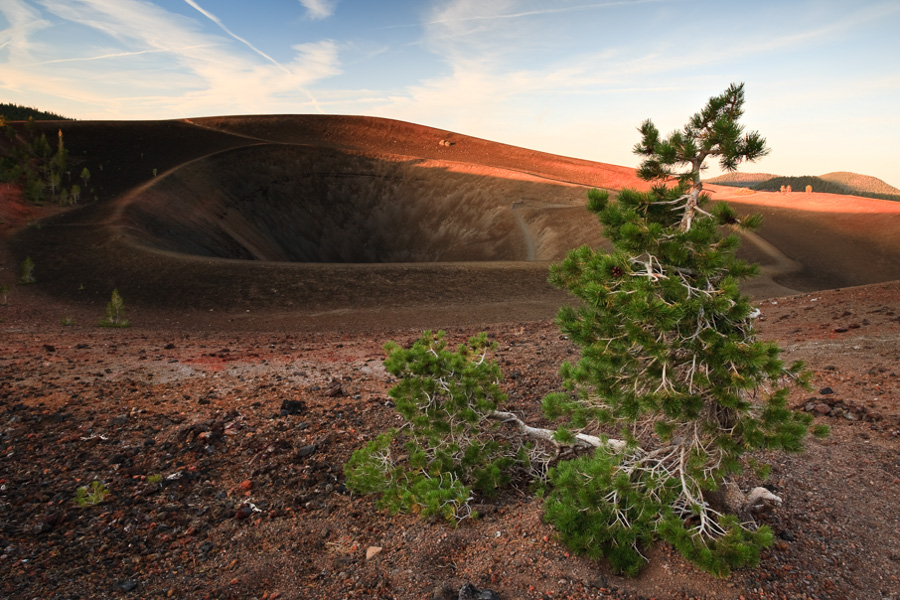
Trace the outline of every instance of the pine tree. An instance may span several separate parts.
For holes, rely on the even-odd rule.
[[[542,450],[548,443],[593,451],[559,463],[547,473],[546,517],[570,548],[594,558],[605,557],[616,571],[634,576],[646,562],[641,549],[660,539],[668,542],[689,559],[712,573],[725,576],[731,568],[755,564],[774,536],[768,526],[757,527],[753,515],[782,501],[761,486],[745,496],[734,482],[748,467],[759,477],[768,470],[752,456],[758,450],[801,451],[812,417],[787,408],[788,391],[809,380],[802,364],[784,365],[777,344],[757,339],[753,323],[758,311],[737,287],[741,279],[755,275],[758,268],[736,258],[740,230],[759,226],[759,216],[741,217],[724,203],[710,208],[699,177],[707,157],[718,157],[725,171],[766,155],[765,140],[756,133],[746,134],[738,123],[744,102],[743,85],[733,85],[710,101],[683,129],[662,140],[651,120],[641,125],[642,141],[634,150],[645,158],[638,174],[656,183],[649,193],[623,189],[612,203],[607,192],[591,190],[587,208],[597,215],[614,247],[612,252],[586,247],[575,249],[549,273],[552,283],[571,292],[580,303],[560,310],[557,321],[562,332],[581,347],[581,359],[560,368],[566,391],[543,398],[546,417],[566,419],[556,431],[528,426],[515,415],[498,409],[506,397],[499,386],[500,370],[487,356],[492,348],[483,333],[451,352],[440,335],[427,332],[407,350],[388,343],[387,371],[401,380],[390,393],[406,423],[403,429],[383,434],[355,453],[345,467],[348,487],[359,493],[379,493],[381,506],[460,520],[477,492],[488,494],[523,473],[539,479],[561,454]],[[615,430],[622,439],[608,437]]]
[[[733,85],[713,99],[683,127],[662,141],[651,120],[641,124],[642,141],[634,151],[645,158],[638,175],[656,183],[651,192],[622,191],[613,203],[606,192],[594,190],[589,194],[589,210],[597,215],[615,249],[611,252],[582,246],[551,269],[551,282],[578,297],[580,305],[561,309],[557,319],[560,329],[581,347],[581,359],[560,369],[568,393],[550,394],[543,403],[549,417],[566,416],[569,420],[560,437],[605,425],[616,428],[628,445],[599,447],[594,455],[559,464],[551,473],[552,492],[546,504],[548,517],[571,547],[593,556],[605,555],[616,569],[634,575],[644,562],[640,547],[661,538],[705,569],[724,576],[733,567],[754,564],[772,538],[770,529],[746,524],[749,515],[728,515],[748,507],[733,478],[753,463],[746,454],[761,449],[800,451],[811,419],[786,407],[791,384],[804,384],[808,377],[799,363],[786,367],[775,343],[757,340],[753,321],[758,312],[738,289],[739,280],[756,274],[757,268],[736,258],[740,229],[757,227],[759,217],[740,217],[724,203],[710,208],[699,177],[706,157],[717,157],[725,171],[767,154],[765,140],[755,132],[745,135],[737,121],[743,113],[743,85]],[[781,500],[763,491],[761,495],[772,503]]]
[[[68,151],[65,146],[61,128],[58,132],[58,144],[57,151],[54,155],[52,161],[56,170],[61,173],[66,171],[68,163]]]
[[[104,318],[98,324],[102,327],[109,327],[120,328],[129,327],[130,323],[124,316],[125,310],[124,301],[116,288],[112,293],[110,302],[107,304]]]
[[[19,283],[25,285],[37,283],[37,280],[34,274],[35,266],[34,262],[30,257],[26,257],[20,265],[20,272]]]
[[[644,121],[639,129],[643,140],[633,148],[635,153],[645,158],[638,170],[639,177],[648,181],[675,178],[683,188],[690,188],[680,224],[682,230],[689,229],[693,218],[698,210],[699,198],[702,188],[700,174],[708,157],[718,157],[721,169],[730,172],[735,171],[740,163],[745,161],[752,162],[769,154],[765,139],[757,132],[743,133],[743,127],[737,123],[743,113],[744,93],[742,84],[731,84],[723,94],[711,98],[701,112],[695,114],[681,131],[675,131],[664,140],[660,139],[658,130],[650,119]]]
[[[403,429],[385,433],[355,452],[345,468],[347,486],[355,492],[380,494],[379,504],[395,512],[415,512],[427,517],[440,517],[455,523],[471,515],[471,503],[476,492],[490,496],[511,480],[514,472],[528,467],[530,445],[512,444],[500,430],[497,406],[507,399],[499,386],[500,368],[488,357],[496,348],[483,332],[453,350],[447,347],[444,332],[426,332],[408,349],[391,342],[385,346],[388,356],[385,369],[401,381],[388,392],[406,423]]]

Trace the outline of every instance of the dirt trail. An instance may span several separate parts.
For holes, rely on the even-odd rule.
[[[524,218],[519,211],[520,206],[524,203],[521,202],[517,202],[512,205],[511,209],[521,230],[525,242],[526,250],[526,261],[534,261],[536,258],[536,245],[528,225]]]

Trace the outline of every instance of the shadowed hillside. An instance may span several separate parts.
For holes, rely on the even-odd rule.
[[[900,190],[875,177],[848,172],[834,172],[819,176],[820,179],[841,185],[847,189],[857,192],[900,196]]]
[[[583,189],[513,177],[498,168],[493,175],[475,174],[417,160],[386,160],[347,152],[307,146],[264,144],[224,152],[188,165],[162,178],[125,207],[122,222],[128,224],[128,231],[151,247],[208,257],[307,263],[381,263],[534,260],[538,253],[545,259],[558,259],[565,248],[557,248],[547,255],[545,237],[520,224],[524,209],[514,205],[530,197],[568,203],[555,209],[578,206]],[[580,243],[597,242],[596,236],[578,239]],[[257,166],[250,171],[243,166],[249,163]]]

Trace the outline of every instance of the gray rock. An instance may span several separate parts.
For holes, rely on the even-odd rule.
[[[460,588],[457,599],[460,600],[502,600],[498,593],[488,589],[479,590],[469,582]]]
[[[745,507],[751,514],[767,514],[782,504],[782,499],[764,487],[756,487],[747,495]]]
[[[309,456],[313,454],[318,450],[318,446],[315,444],[304,446],[297,450],[296,455],[297,458],[301,458]]]

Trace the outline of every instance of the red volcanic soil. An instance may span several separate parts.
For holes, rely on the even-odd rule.
[[[552,325],[552,313],[567,298],[544,284],[547,265],[574,243],[603,243],[582,205],[586,186],[617,188],[636,183],[628,169],[562,158],[399,122],[364,118],[258,117],[151,123],[66,123],[66,143],[96,181],[97,203],[58,215],[22,205],[11,188],[1,191],[0,281],[11,288],[0,314],[0,594],[5,598],[343,598],[454,599],[464,582],[496,591],[502,599],[615,598],[887,598],[900,596],[900,538],[895,496],[900,485],[900,286],[897,204],[816,194],[755,194],[710,186],[713,196],[767,216],[765,228],[745,241],[746,254],[764,263],[762,283],[747,285],[761,307],[760,335],[780,342],[786,360],[806,360],[813,373],[813,391],[795,393],[790,402],[833,428],[830,439],[808,442],[805,454],[766,457],[774,466],[770,481],[786,503],[766,520],[778,537],[758,566],[719,580],[697,571],[662,543],[649,550],[650,566],[634,581],[613,576],[605,563],[571,556],[542,518],[541,501],[515,489],[477,507],[483,517],[456,527],[378,512],[373,499],[351,496],[343,486],[342,466],[356,448],[399,421],[386,395],[393,382],[381,365],[384,341],[411,342],[423,328],[446,328],[453,342],[485,329],[496,342],[510,409],[545,427],[539,399],[559,389],[558,366],[577,351]],[[444,237],[416,229],[411,246],[432,244],[434,252],[464,252],[442,263],[283,263],[271,257],[309,248],[278,229],[302,205],[345,205],[368,189],[392,198],[391,206],[366,205],[373,219],[396,204],[405,229],[424,219]],[[96,328],[113,285],[122,291],[132,327],[118,330]],[[380,252],[408,252],[398,226],[389,237],[372,228],[365,239]],[[110,491],[97,505],[80,507],[72,501],[78,488],[97,480]],[[35,260],[37,285],[15,285],[19,263],[26,254]],[[346,248],[323,228],[302,232],[330,252]],[[314,166],[285,174],[274,155]],[[331,228],[347,218],[303,208]],[[252,220],[254,206],[275,219]],[[343,237],[369,225],[355,220]],[[425,193],[428,211],[411,201]],[[476,235],[485,222],[493,236]]]

